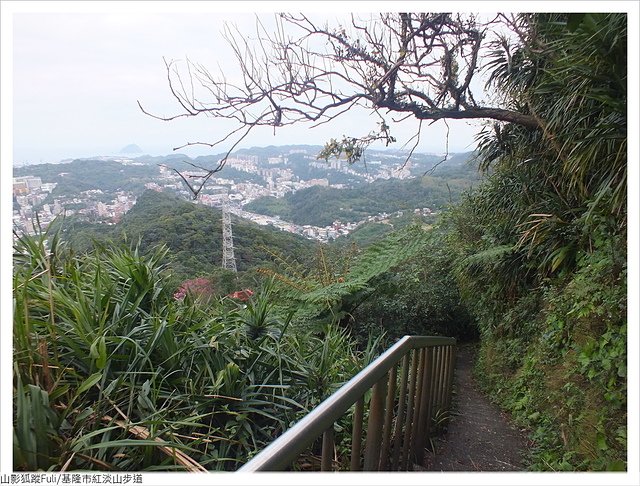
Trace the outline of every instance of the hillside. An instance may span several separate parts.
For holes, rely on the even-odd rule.
[[[433,210],[438,210],[458,201],[461,193],[471,187],[478,180],[474,169],[466,168],[466,177],[451,178],[428,176],[406,180],[390,179],[361,184],[350,190],[316,186],[290,194],[281,199],[270,197],[260,198],[248,204],[246,209],[257,213],[280,217],[296,224],[306,225],[327,226],[337,219],[346,222],[354,222],[382,212],[410,211],[416,208],[428,207]]]
[[[14,176],[32,175],[41,178],[44,183],[53,182],[58,184],[44,202],[48,203],[59,197],[67,197],[77,195],[84,191],[99,190],[105,193],[113,193],[117,191],[143,192],[145,183],[150,181],[159,174],[159,167],[152,165],[125,165],[112,160],[76,159],[69,163],[61,164],[39,164],[14,169]]]
[[[111,239],[118,241],[125,239],[131,242],[141,241],[141,249],[145,252],[159,245],[166,245],[169,249],[169,264],[173,274],[183,279],[219,271],[222,258],[222,242],[221,211],[209,207],[195,204],[168,194],[147,190],[138,198],[134,207],[125,215],[120,223],[108,229],[103,225],[81,225],[75,227],[71,240],[84,247],[92,237],[101,240]],[[316,244],[302,237],[232,217],[235,254],[239,273],[259,266],[270,265],[274,255],[280,254],[302,260],[312,251]]]
[[[209,114],[214,122],[209,147],[253,138],[261,128],[345,120],[347,133],[323,148],[329,163],[319,161],[314,148],[254,148],[228,160],[228,168],[260,178],[263,184],[240,183],[222,171],[208,174],[211,185],[198,204],[188,200],[194,191],[189,181],[204,177],[191,166],[217,163],[213,154],[191,163],[181,153],[147,162],[167,166],[147,185],[125,166],[141,163],[122,157],[115,162],[83,161],[75,172],[61,166],[49,168],[63,189],[102,188],[44,205],[52,186],[30,177],[14,181],[12,385],[13,470],[37,482],[42,471],[85,471],[131,477],[148,472],[350,469],[454,470],[472,472],[503,470],[607,472],[586,483],[639,484],[635,388],[639,369],[629,341],[628,273],[637,278],[633,236],[628,233],[629,180],[628,175],[628,100],[628,26],[638,12],[493,14],[401,13],[335,19],[334,26],[301,14],[283,15],[273,33],[265,22],[258,37],[243,36],[243,30],[228,32],[244,82],[213,75],[197,60],[167,65],[169,88],[185,110],[167,119]],[[476,127],[477,158],[467,164],[464,155],[418,154],[409,161],[400,151],[365,151],[372,144],[445,142],[428,124],[459,118]],[[289,221],[272,222],[295,231],[288,223],[326,225],[337,219],[360,223],[301,231],[322,241],[358,229],[330,244],[309,242],[291,234],[233,219],[238,274],[222,268],[221,206],[227,203],[234,211],[260,223],[269,219],[240,209],[276,214]],[[330,395],[355,405],[328,423],[298,435]],[[446,348],[429,339],[409,340],[383,355],[385,363],[369,364],[401,336],[448,336]],[[361,389],[350,380],[364,368],[386,374]],[[351,107],[380,115],[377,129],[369,132]],[[273,462],[257,456],[269,443],[279,453]],[[64,209],[70,216],[60,234],[54,226]],[[414,118],[414,135],[395,123]],[[460,131],[453,129],[450,140],[458,147]],[[61,131],[76,137],[82,132],[61,126]],[[273,444],[292,424],[297,430]],[[46,137],[30,137],[45,149]],[[136,183],[138,192],[122,189]]]

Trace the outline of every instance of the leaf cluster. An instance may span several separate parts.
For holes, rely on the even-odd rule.
[[[318,327],[315,332],[301,331],[275,304],[269,284],[259,290],[248,303],[227,299],[174,299],[163,270],[167,249],[144,254],[137,248],[110,246],[79,254],[66,251],[54,233],[19,237],[15,248],[14,299],[14,469],[19,470],[45,470],[176,471],[234,470],[362,367],[369,354],[357,350],[349,334],[332,326]]]

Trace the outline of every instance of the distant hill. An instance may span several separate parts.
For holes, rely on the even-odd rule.
[[[48,203],[61,196],[71,196],[76,195],[83,191],[98,189],[106,192],[125,191],[142,192],[145,183],[150,181],[159,175],[159,168],[155,166],[126,166],[114,161],[108,160],[77,159],[68,163],[60,164],[38,164],[14,169],[14,176],[33,175],[41,178],[43,182],[54,182],[58,184],[45,202]]]
[[[105,225],[81,225],[70,238],[85,245],[93,238],[103,241],[108,239],[135,242],[140,240],[142,252],[163,244],[169,248],[169,264],[173,274],[181,278],[189,278],[219,271],[222,259],[222,234],[221,211],[207,206],[196,204],[166,193],[147,190],[139,196],[135,205],[118,224],[105,231]],[[271,266],[275,255],[305,261],[316,247],[316,243],[294,234],[283,232],[272,227],[260,226],[252,222],[232,216],[234,245],[238,271],[242,272],[260,267]]]
[[[259,198],[245,206],[247,210],[261,214],[280,217],[296,224],[305,225],[327,226],[337,220],[344,222],[355,222],[383,212],[410,211],[414,209],[427,207],[433,210],[438,210],[459,199],[461,192],[469,188],[478,181],[477,171],[471,167],[462,169],[458,166],[458,170],[449,172],[446,176],[439,177],[427,176],[404,180],[393,179],[375,181],[371,183],[363,183],[351,189],[340,189],[316,186],[289,194],[283,198],[265,197]]]

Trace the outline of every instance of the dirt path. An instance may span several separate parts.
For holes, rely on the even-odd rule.
[[[472,376],[473,356],[473,349],[467,346],[461,346],[458,350],[454,383],[453,415],[446,435],[437,441],[435,453],[427,453],[424,470],[433,471],[524,471],[523,454],[526,448],[526,438],[510,421],[507,416],[482,393]]]

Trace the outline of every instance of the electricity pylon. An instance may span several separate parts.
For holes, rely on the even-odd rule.
[[[234,253],[233,236],[232,231],[231,218],[227,203],[225,202],[222,209],[222,219],[223,241],[223,250],[222,267],[237,273],[237,268]]]

